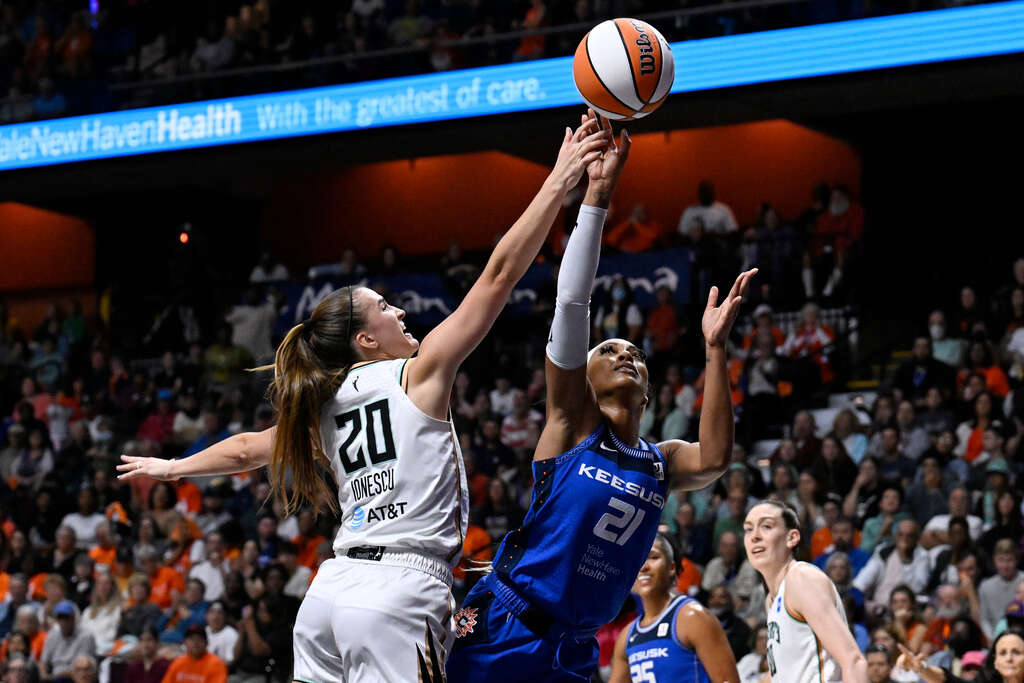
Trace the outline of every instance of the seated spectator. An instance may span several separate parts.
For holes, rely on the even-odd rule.
[[[5,683],[28,683],[38,679],[38,671],[34,662],[22,652],[12,653],[3,666],[4,675],[3,679]]]
[[[170,442],[174,434],[175,413],[172,406],[173,392],[165,388],[157,391],[156,408],[143,422],[138,431],[137,437],[142,440],[151,440],[161,444]]]
[[[289,273],[286,267],[275,259],[270,252],[265,251],[260,254],[260,260],[250,273],[249,282],[255,284],[260,284],[268,282],[279,282],[289,279]]]
[[[967,613],[968,608],[964,594],[954,585],[943,584],[935,592],[933,601],[934,609],[934,616],[928,624],[920,652],[930,654],[945,648],[953,620]]]
[[[46,119],[59,117],[67,112],[67,101],[63,94],[57,90],[52,78],[44,76],[38,81],[38,93],[33,101],[33,108],[36,118]]]
[[[655,355],[665,354],[677,350],[683,331],[680,316],[673,298],[673,292],[668,286],[659,286],[655,292],[657,305],[648,315],[646,330]]]
[[[753,633],[749,647],[750,651],[737,662],[737,668],[740,683],[758,683],[768,671],[767,650],[768,635],[766,626],[760,626]]]
[[[524,392],[516,389],[513,395],[513,411],[503,418],[500,438],[502,443],[510,449],[531,449],[536,445],[537,425],[543,421],[543,416],[538,412],[532,409]]]
[[[852,521],[845,517],[837,517],[830,526],[832,542],[825,552],[814,558],[814,564],[823,570],[827,567],[830,558],[834,553],[841,552],[846,555],[851,564],[853,575],[857,574],[867,563],[871,556],[870,553],[854,546],[855,532]]]
[[[892,590],[889,600],[889,610],[893,618],[892,625],[898,642],[915,654],[920,651],[926,631],[926,627],[921,621],[916,608],[916,594],[911,588],[905,585],[899,585]]]
[[[171,567],[159,565],[155,552],[145,551],[140,553],[138,558],[142,572],[149,578],[150,590],[149,600],[164,610],[171,607],[173,599],[172,593],[176,591],[182,594],[185,590],[185,584],[183,576]]]
[[[500,428],[499,423],[495,418],[487,417],[481,421],[479,430],[480,442],[474,446],[473,456],[478,468],[486,475],[492,477],[516,468],[517,464],[515,453],[500,441]]]
[[[985,341],[974,341],[969,345],[965,366],[960,369],[957,378],[957,388],[961,389],[970,375],[977,374],[981,375],[985,381],[985,390],[1002,399],[1009,393],[1010,388],[1008,379],[1004,371],[994,362],[991,350]]]
[[[679,235],[690,236],[695,225],[699,223],[706,233],[721,235],[737,232],[738,224],[732,210],[727,204],[716,200],[714,184],[709,180],[704,180],[699,183],[697,191],[698,197],[698,203],[687,207],[681,216],[678,226]]]
[[[97,543],[96,528],[105,521],[105,516],[97,510],[96,492],[91,486],[85,486],[79,492],[77,498],[77,512],[70,513],[62,520],[61,524],[70,528],[75,532],[76,546],[79,550],[87,551]]]
[[[282,592],[287,596],[300,600],[304,597],[312,578],[312,570],[305,566],[298,563],[298,552],[295,544],[288,542],[281,542],[278,549],[278,559],[281,565],[288,573],[287,581]]]
[[[927,551],[918,544],[918,524],[912,519],[904,519],[897,524],[896,541],[879,548],[860,572],[856,575],[853,585],[864,593],[870,611],[873,604],[888,604],[891,591],[901,584],[906,584],[915,592],[925,590],[929,576],[930,563]]]
[[[854,607],[855,616],[862,616],[864,609],[864,595],[860,590],[853,586],[852,582],[855,575],[849,557],[845,552],[836,551],[829,554],[824,569],[837,588],[841,598],[851,600]]]
[[[915,405],[906,399],[900,401],[897,411],[896,420],[900,433],[901,446],[904,453],[913,460],[918,460],[924,452],[932,446],[931,440],[927,432],[917,423]]]
[[[995,543],[1002,538],[1024,538],[1024,527],[1022,527],[1022,512],[1020,494],[1012,490],[1005,490],[994,495],[986,492],[986,500],[990,496],[995,499],[991,526],[983,535],[979,542],[979,546],[986,552],[991,555],[994,549]]]
[[[872,553],[879,547],[895,540],[896,529],[898,524],[905,519],[911,519],[910,515],[901,511],[903,500],[902,489],[896,486],[888,485],[883,490],[879,500],[879,511],[877,515],[865,521],[863,531],[861,547],[864,551]]]
[[[676,524],[675,539],[682,555],[703,567],[710,560],[712,552],[711,532],[706,525],[700,523],[696,514],[696,509],[692,503],[685,500],[679,504],[674,517]]]
[[[940,310],[934,310],[929,316],[929,333],[932,346],[932,354],[935,359],[943,363],[950,368],[956,368],[960,366],[964,353],[965,342],[954,334],[951,338],[947,333],[946,317],[944,312]]]
[[[633,208],[628,219],[620,223],[606,233],[604,238],[605,244],[612,248],[625,253],[636,253],[648,251],[658,246],[661,241],[661,225],[650,217],[646,205],[638,202]]]
[[[184,635],[184,639],[186,652],[171,662],[161,683],[192,683],[199,680],[205,683],[227,683],[227,668],[222,660],[215,655],[207,651],[207,638],[205,626],[196,624],[189,627]]]
[[[827,208],[818,218],[810,236],[810,252],[812,264],[818,275],[817,279],[822,285],[807,292],[809,297],[820,291],[825,298],[832,296],[837,290],[842,282],[844,274],[862,238],[864,229],[864,212],[860,204],[854,201],[848,188],[838,185],[832,188]]]
[[[894,390],[898,391],[900,399],[910,401],[914,408],[923,408],[927,391],[932,388],[947,390],[953,387],[953,374],[949,367],[933,358],[931,340],[924,336],[915,338],[911,357],[897,368],[892,384]]]
[[[853,519],[858,527],[863,528],[867,519],[877,515],[881,495],[885,487],[878,473],[877,460],[871,456],[867,456],[859,462],[858,474],[849,493],[844,500],[842,509],[844,515]],[[865,548],[862,543],[862,548],[869,552],[873,549]]]
[[[771,496],[780,500],[791,504],[796,508],[799,502],[796,490],[799,476],[795,467],[788,463],[779,461],[772,465],[771,472]]]
[[[79,625],[80,630],[92,636],[95,645],[97,655],[102,656],[109,655],[114,647],[122,612],[121,596],[117,589],[112,576],[107,572],[100,572],[96,578],[89,606],[83,610]]]
[[[170,661],[161,656],[158,649],[159,642],[157,628],[150,623],[140,631],[138,645],[132,651],[133,656],[124,669],[124,680],[134,683],[161,683],[170,665]]]
[[[6,638],[13,628],[17,611],[24,606],[30,606],[39,610],[40,604],[29,597],[28,592],[28,580],[26,576],[16,572],[10,576],[7,593],[0,605],[0,639]]]
[[[277,601],[264,597],[257,601],[255,608],[249,605],[245,608],[238,626],[239,637],[235,646],[235,671],[242,674],[263,676],[271,659],[283,670],[291,670],[292,648],[292,627],[284,613],[282,604]]]
[[[490,391],[489,396],[491,408],[494,414],[503,417],[512,413],[515,407],[515,398],[517,390],[506,376],[498,376],[495,380],[495,388]]]
[[[202,413],[203,425],[203,431],[198,438],[187,447],[183,455],[185,457],[190,456],[231,436],[231,433],[221,425],[221,420],[219,415],[214,409],[207,409]],[[225,376],[230,377],[230,376],[225,369]]]
[[[140,636],[148,623],[154,626],[162,616],[162,609],[150,600],[151,585],[148,577],[141,573],[134,573],[129,580],[128,599],[128,606],[122,609],[121,619],[117,631],[117,636],[129,635]]]
[[[327,540],[316,531],[316,515],[310,507],[301,508],[298,514],[299,535],[292,539],[298,550],[298,562],[312,570],[316,565],[317,548]]]
[[[947,503],[948,513],[936,515],[925,525],[921,538],[921,544],[926,548],[932,548],[938,545],[951,542],[948,535],[949,522],[952,517],[962,517],[967,520],[972,541],[980,539],[983,529],[983,521],[978,517],[969,513],[970,505],[970,495],[966,488],[958,486],[950,490]]]
[[[948,493],[943,481],[942,467],[937,457],[931,455],[927,455],[920,460],[921,479],[910,486],[906,494],[907,506],[920,525],[924,526],[936,515],[948,513]]]
[[[93,561],[96,571],[101,572],[111,571],[116,561],[117,548],[110,522],[105,519],[96,526],[95,534],[97,540],[96,544],[89,548],[87,556]]]
[[[930,437],[935,437],[946,431],[952,432],[956,425],[953,420],[953,414],[946,406],[942,390],[936,387],[931,387],[925,395],[925,403],[923,411],[918,414],[917,419],[918,423]]]
[[[810,466],[820,453],[821,443],[820,439],[815,435],[816,427],[813,416],[808,410],[801,410],[794,415],[792,429],[792,444],[795,448],[794,458],[791,463],[795,467],[802,470]],[[777,451],[781,456],[781,451],[784,441],[779,446]]]
[[[891,683],[891,677],[893,669],[894,655],[883,645],[875,644],[869,646],[865,653],[867,664],[867,678],[869,683]]]
[[[898,425],[893,420],[882,427],[880,433],[881,437],[878,446],[878,450],[872,454],[877,458],[880,477],[885,480],[902,483],[904,488],[908,487],[916,475],[916,464],[902,450]]]
[[[487,500],[476,512],[484,528],[492,539],[501,539],[510,531],[522,523],[525,513],[509,495],[507,485],[501,477],[493,477],[489,484]]]
[[[729,589],[724,585],[719,585],[710,592],[708,600],[708,608],[718,619],[727,637],[735,659],[742,659],[749,650],[751,630],[745,621],[736,614],[733,597]]]
[[[720,547],[720,542],[723,535],[731,532],[737,538],[741,535],[747,508],[751,503],[745,482],[738,484],[730,484],[723,506],[724,510],[720,509],[716,515],[712,541],[716,547]]]
[[[867,438],[861,431],[860,424],[854,412],[848,408],[839,411],[834,418],[831,435],[839,440],[852,460],[859,465],[861,461],[867,452],[869,443]]]
[[[592,338],[597,341],[614,338],[625,339],[635,344],[641,344],[643,317],[640,309],[635,302],[632,290],[625,279],[620,275],[615,277],[598,308],[593,319],[594,327]]]
[[[710,592],[720,587],[728,589],[731,605],[733,595],[745,605],[750,597],[760,585],[757,573],[743,556],[741,543],[736,533],[730,531],[722,534],[717,546],[719,552],[708,564],[703,574],[701,586],[704,590]]]
[[[981,611],[981,627],[986,637],[991,639],[994,635],[996,625],[1005,614],[1008,605],[1014,600],[1018,586],[1024,579],[1024,572],[1018,569],[1018,552],[1015,541],[1010,539],[1002,539],[995,544],[993,559],[998,573],[982,581],[978,589]]]
[[[823,440],[820,454],[811,465],[811,472],[823,487],[828,491],[837,493],[841,496],[845,496],[850,490],[858,472],[857,466],[849,456],[841,442],[833,436],[826,436]]]
[[[209,606],[206,613],[206,627],[208,646],[209,651],[218,657],[230,668],[234,661],[234,649],[239,635],[237,630],[226,622],[227,615],[226,606],[221,601],[214,601]]]
[[[795,399],[802,404],[808,403],[813,395],[821,389],[829,387],[835,379],[835,373],[832,367],[831,356],[835,341],[835,333],[830,327],[821,323],[819,319],[820,309],[815,303],[808,303],[803,306],[801,323],[789,335],[780,350],[780,354],[793,360],[790,369],[793,377],[794,393]]]
[[[205,545],[205,551],[207,559],[193,566],[189,571],[189,578],[199,579],[205,587],[204,600],[210,602],[220,599],[223,595],[224,589],[224,577],[230,570],[229,562],[224,558],[224,546],[221,534],[213,532],[206,536]]]
[[[164,613],[156,625],[160,633],[160,639],[161,643],[177,644],[182,643],[189,628],[195,625],[205,625],[206,621],[205,613],[209,603],[204,600],[205,586],[201,580],[190,577],[183,594],[175,594],[172,598],[172,604]]]
[[[673,439],[681,439],[686,435],[689,423],[689,419],[685,412],[677,405],[671,385],[665,383],[657,390],[657,398],[654,406],[648,406],[641,418],[640,431],[644,438],[655,443]]]
[[[92,635],[77,626],[76,606],[68,600],[64,600],[57,604],[54,610],[57,623],[47,634],[40,662],[40,674],[43,679],[66,677],[70,677],[75,659],[82,654],[93,658],[97,652]]]
[[[812,536],[818,530],[825,527],[827,523],[824,514],[824,503],[826,499],[822,494],[816,478],[809,471],[805,471],[800,474],[798,479],[796,508],[799,514],[800,524],[806,535]]]
[[[933,589],[941,584],[947,584],[956,585],[959,579],[959,571],[958,566],[961,560],[968,556],[978,556],[978,550],[969,535],[969,525],[967,519],[963,517],[950,517],[947,532],[948,544],[942,548],[934,558],[932,571],[928,588]]]
[[[744,372],[747,384],[744,399],[743,414],[748,439],[754,440],[779,435],[778,427],[783,415],[783,398],[782,391],[783,383],[780,379],[781,365],[776,353],[777,347],[776,341],[770,334],[759,334],[754,338],[752,347],[748,349]]]

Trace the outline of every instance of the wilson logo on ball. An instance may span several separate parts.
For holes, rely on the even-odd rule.
[[[576,86],[586,103],[598,113],[610,119],[627,120],[642,118],[658,108],[666,99],[674,79],[674,59],[670,48],[662,35],[652,26],[640,20],[620,18],[599,23],[583,38],[576,51],[573,63],[573,73]]]

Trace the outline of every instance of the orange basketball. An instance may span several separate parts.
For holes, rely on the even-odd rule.
[[[574,56],[573,71],[576,86],[586,103],[601,115],[613,120],[628,120],[642,118],[658,108],[666,99],[674,79],[674,61],[671,49],[661,34],[650,24],[636,19],[620,18],[599,23],[581,41]]]

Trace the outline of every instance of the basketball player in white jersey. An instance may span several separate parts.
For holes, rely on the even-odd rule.
[[[559,208],[587,168],[613,141],[590,112],[575,133],[567,127],[554,169],[526,211],[498,243],[482,273],[457,309],[420,342],[405,331],[404,313],[368,288],[345,287],[326,296],[307,320],[291,329],[276,352],[271,398],[279,415],[277,426],[262,432],[236,435],[180,462],[122,456],[121,479],[145,475],[161,479],[240,472],[270,465],[273,490],[290,512],[306,501],[340,511],[340,528],[334,543],[335,557],[322,564],[302,603],[293,632],[294,680],[310,683],[351,682],[443,681],[445,660],[452,641],[451,570],[461,550],[468,514],[466,479],[447,406],[458,367],[485,336],[542,245]],[[321,476],[321,465],[330,468],[339,487],[336,504]]]
[[[867,665],[848,627],[844,608],[837,590],[828,576],[812,564],[797,561],[793,554],[802,540],[796,511],[784,503],[769,499],[757,504],[748,512],[743,527],[747,559],[761,575],[767,585],[768,672],[772,683],[829,683],[834,682],[867,683]]]

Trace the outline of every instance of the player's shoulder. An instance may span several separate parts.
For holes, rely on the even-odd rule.
[[[803,586],[809,583],[817,586],[826,585],[831,585],[831,581],[827,575],[818,567],[811,563],[805,562],[798,562],[790,569],[788,578],[798,578],[801,585]]]

